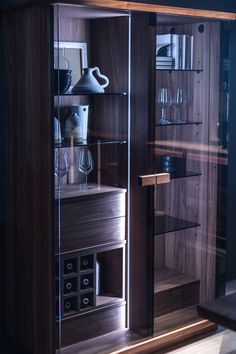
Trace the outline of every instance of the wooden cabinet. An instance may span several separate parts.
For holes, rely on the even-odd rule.
[[[216,17],[234,20],[233,14],[215,14],[214,22],[211,13],[201,11],[189,17],[186,9],[170,10],[167,16],[155,5],[108,2],[105,6],[98,2],[66,1],[59,5],[49,2],[32,7],[30,3],[3,12],[2,21],[6,76],[6,179],[5,268],[6,338],[22,351],[33,354],[72,353],[87,351],[91,353],[111,352],[153,335],[155,349],[163,349],[178,340],[174,332],[176,328],[187,338],[215,329],[214,324],[202,321],[197,315],[196,305],[214,298],[224,286],[225,267],[225,249],[220,242],[227,237],[223,225],[227,224],[226,202],[228,165],[227,124],[231,118],[229,114],[229,50],[222,43],[222,38],[229,38],[230,24],[225,25]],[[193,36],[192,67],[156,69],[157,37],[163,34]],[[109,78],[109,84],[103,93],[72,92],[72,88],[81,75],[84,65],[97,68]],[[68,117],[80,106],[89,108],[87,139],[75,139],[73,134],[68,138],[65,133]],[[59,83],[61,56],[69,60],[73,74],[70,87],[63,92]],[[54,140],[55,117],[61,126],[62,139]],[[154,176],[154,185],[140,183],[141,176]],[[162,55],[162,61],[174,63],[172,55]],[[181,103],[177,102],[177,94],[181,89],[185,96]],[[171,99],[165,103],[161,92],[167,92]],[[158,336],[164,333],[168,336],[164,345]],[[155,176],[159,173],[171,174],[159,179]]]
[[[154,156],[156,163],[156,170],[162,172],[170,172],[171,178],[171,184],[156,189],[155,196],[156,231],[155,244],[156,251],[155,264],[156,271],[155,282],[155,313],[158,317],[182,308],[181,316],[185,316],[185,308],[187,313],[189,307],[208,300],[215,297],[215,273],[217,228],[217,190],[222,182],[218,179],[217,164],[217,156],[220,151],[218,136],[219,109],[220,65],[220,37],[221,25],[219,21],[213,23],[183,20],[183,23],[162,20],[157,17],[157,38],[163,34],[174,33],[174,37],[179,35],[178,40],[186,40],[186,36],[192,36],[192,68],[162,69],[156,69],[156,90],[157,98],[162,87],[168,88],[172,97],[172,102],[167,110],[168,123],[164,124],[160,121],[162,104],[157,100],[156,109],[155,146]],[[178,90],[182,91],[183,96],[179,107],[175,96],[179,94]],[[161,290],[166,281],[170,286],[165,292],[165,298]]]
[[[126,223],[126,190],[120,188],[101,186],[85,191],[78,190],[78,185],[68,185],[61,197],[60,208],[60,222],[59,227],[60,231],[56,228],[55,236],[56,236],[55,244],[58,245],[58,232],[60,232],[60,245],[56,257],[56,287],[57,291],[56,298],[57,325],[60,329],[61,343],[62,347],[83,341],[94,337],[94,333],[105,334],[125,327],[125,318],[126,306],[124,282],[125,269]]]
[[[54,87],[54,114],[61,127],[62,140],[54,146],[54,154],[63,160],[66,155],[69,167],[65,177],[56,176],[54,187],[60,191],[56,193],[55,208],[55,243],[57,267],[56,287],[58,292],[56,298],[58,337],[58,347],[60,348],[120,329],[125,329],[127,319],[126,274],[126,248],[128,236],[128,202],[129,198],[128,179],[129,116],[130,112],[129,93],[129,69],[130,65],[129,48],[130,31],[129,26],[130,16],[124,12],[94,9],[70,5],[55,5],[52,9],[54,17],[54,50],[53,61],[58,70],[54,70],[54,75],[59,75],[66,69],[61,69],[64,61],[69,61],[72,73],[71,86],[66,92],[62,92],[61,82]],[[100,72],[108,77],[110,85],[102,92],[79,91],[74,92],[73,87],[82,75],[84,66],[99,67]],[[78,139],[76,135],[82,127],[84,117],[75,108],[88,109],[88,118],[87,137]],[[68,119],[73,112],[77,112],[77,123],[82,125],[73,127],[68,139]],[[71,258],[77,270],[73,277],[62,273]],[[101,85],[104,79],[96,76],[94,71],[94,76]],[[60,160],[54,165],[54,169],[60,169]],[[83,269],[83,263],[89,262],[89,269]],[[78,78],[73,76],[77,66],[81,68],[77,72]]]

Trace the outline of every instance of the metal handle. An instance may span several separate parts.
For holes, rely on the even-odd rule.
[[[138,176],[138,181],[139,185],[144,186],[158,185],[162,184],[166,184],[170,182],[170,174],[168,173],[158,173],[160,174],[156,174],[148,175]]]

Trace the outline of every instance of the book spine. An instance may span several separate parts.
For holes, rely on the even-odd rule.
[[[174,62],[173,67],[174,69],[178,69],[180,68],[179,66],[180,62],[179,53],[179,35],[174,35],[176,34],[172,35],[172,55]]]
[[[189,36],[186,35],[182,35],[181,38],[182,45],[181,48],[181,69],[185,70],[186,68],[186,54],[187,56],[186,47],[186,42],[187,38],[185,38]]]
[[[190,39],[190,67],[191,71],[193,69],[193,65],[194,51],[194,36],[192,35]]]

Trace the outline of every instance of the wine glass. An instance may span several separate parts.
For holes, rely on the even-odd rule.
[[[177,112],[176,117],[174,121],[174,123],[180,123],[178,124],[185,123],[185,120],[181,119],[181,107],[184,105],[185,101],[185,97],[184,90],[181,88],[177,88],[176,94],[174,96],[173,102],[176,107]]]
[[[56,192],[62,191],[65,189],[63,188],[62,187],[60,181],[64,176],[68,174],[70,168],[70,164],[69,157],[67,152],[60,149],[56,149],[54,152],[54,174],[57,178],[58,182],[57,183],[56,189],[55,187]]]
[[[85,176],[85,183],[82,184],[81,189],[82,190],[87,190],[92,188],[93,187],[89,187],[87,182],[88,174],[92,171],[94,167],[94,163],[91,151],[86,147],[82,147],[79,152],[78,167],[78,171],[84,174]]]
[[[161,106],[161,118],[159,122],[161,124],[169,124],[171,123],[169,119],[167,117],[167,108],[171,106],[172,102],[172,97],[171,92],[169,88],[161,88],[159,89],[158,98],[158,102]]]

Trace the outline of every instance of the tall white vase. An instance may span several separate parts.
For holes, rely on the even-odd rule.
[[[68,140],[72,140],[76,142],[83,142],[87,140],[88,128],[88,116],[89,106],[87,105],[72,105],[71,110],[73,111],[72,112],[68,119],[66,120],[65,125],[65,138],[68,142]]]

